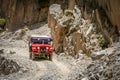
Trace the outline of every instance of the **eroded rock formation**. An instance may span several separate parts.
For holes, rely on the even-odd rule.
[[[3,0],[0,0],[0,16],[5,18],[6,20],[6,26],[9,30],[10,31],[15,30],[21,27],[24,27],[24,25],[28,25],[36,23],[41,21],[46,20],[47,16],[48,9],[49,3],[49,1],[47,0],[41,1],[43,0],[28,0],[30,1],[26,0],[5,0],[7,1]]]
[[[117,5],[116,1],[115,3],[110,1],[107,1],[109,2],[102,0],[103,1],[87,0],[76,0],[76,5],[73,10],[69,9],[69,7],[67,8],[63,9],[60,7],[63,5],[59,5],[55,4],[51,6],[50,5],[48,16],[48,25],[51,29],[51,32],[53,40],[53,45],[57,53],[58,52],[68,52],[68,53],[73,55],[73,56],[81,50],[87,54],[88,55],[93,52],[101,50],[101,49],[112,45],[114,41],[115,42],[118,42],[120,38],[119,37],[120,35],[119,30],[119,23],[113,23],[115,22],[111,20],[112,16],[110,16],[112,11],[114,14],[112,15],[119,17],[119,15],[115,15],[116,14],[112,9],[110,10],[106,10],[109,8],[111,8],[111,5],[112,4]],[[115,9],[118,7],[114,7]],[[107,3],[112,3],[110,4]],[[107,9],[106,8],[107,5]],[[119,4],[119,1],[118,2]],[[68,5],[69,6],[69,3]],[[119,12],[117,13],[118,14]]]
[[[119,6],[120,1],[118,0],[108,0],[110,1],[106,0],[76,0],[77,5],[78,4],[82,11],[83,17],[87,19],[92,19],[92,21],[97,23],[99,25],[98,27],[102,33],[103,33],[105,37],[108,41],[108,43],[109,41],[111,45],[113,40],[113,42],[119,41],[118,35],[119,37],[120,35],[120,25],[119,21],[120,15],[119,16],[120,12],[119,10],[120,4]]]
[[[90,20],[84,20],[82,17],[81,12],[77,6],[76,5],[73,11],[71,10],[67,10],[63,12],[63,10],[62,10],[60,5],[56,4],[53,4],[49,9],[50,13],[49,11],[48,20],[48,25],[51,29],[51,32],[54,44],[53,42],[53,46],[54,46],[56,52],[61,52],[65,51],[67,53],[72,54],[70,55],[74,56],[80,51],[78,50],[82,50],[89,55],[90,54],[92,50],[100,50],[99,44],[101,43],[97,42],[98,41],[97,37],[96,33],[97,35],[96,25],[90,22]]]

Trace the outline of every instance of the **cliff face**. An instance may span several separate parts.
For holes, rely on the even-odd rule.
[[[16,30],[16,29],[24,27],[24,25],[29,25],[42,21],[47,20],[48,11],[49,5],[50,5],[55,3],[60,4],[64,6],[61,8],[65,9],[63,8],[67,7],[68,0],[5,0],[7,1],[3,0],[0,0],[0,17],[5,18],[6,20],[6,26],[10,32],[11,31]]]
[[[75,6],[73,11],[71,10],[67,10],[63,11],[61,8],[61,6],[57,4],[54,4],[50,6],[49,10],[48,21],[48,25],[51,29],[51,33],[53,40],[53,47],[54,47],[56,52],[64,52],[68,53],[73,56],[77,55],[75,54],[77,53],[81,50],[85,52],[85,53],[89,55],[90,54],[92,50],[100,50],[99,45],[99,43],[100,42],[96,43],[98,40],[95,34],[97,31],[95,30],[96,26],[97,25],[95,25],[88,20],[83,19],[82,16],[81,12],[77,6]],[[94,49],[91,48],[95,47],[94,48]]]
[[[118,0],[115,1],[115,2],[112,0],[106,1],[108,0],[75,0],[75,4],[79,5],[78,6],[78,8],[68,9],[73,5],[69,4],[68,3],[68,8],[66,8],[63,10],[60,5],[52,5],[49,9],[48,21],[48,25],[51,29],[51,33],[53,40],[54,44],[53,45],[57,53],[58,52],[68,52],[68,53],[73,55],[77,53],[82,50],[84,52],[88,55],[92,52],[101,50],[102,48],[109,47],[114,42],[118,42],[119,40],[120,28],[119,21],[118,19],[120,18],[119,13],[120,15],[119,8],[120,7],[119,5],[120,1]],[[70,1],[67,2],[70,3]],[[53,8],[56,7],[56,9]],[[114,5],[116,6],[113,6]]]
[[[119,21],[120,15],[120,4],[119,6],[120,1],[118,0],[76,0],[77,4],[78,4],[82,11],[83,17],[87,19],[91,19],[95,22],[98,23],[100,29],[106,38],[110,41],[110,38],[113,39],[114,42],[116,40],[114,39],[118,40],[114,37],[116,37],[120,35],[120,25]]]
[[[98,1],[100,7],[102,7],[104,9],[107,16],[110,21],[114,27],[118,27],[119,32],[120,30],[120,25],[119,21],[120,15],[120,4],[119,6],[120,1],[118,0],[108,0],[110,1],[104,0],[100,0],[102,1]]]
[[[47,14],[48,10],[49,2],[48,0],[43,1],[41,0],[28,0],[30,1],[26,0],[5,0],[7,1],[3,0],[0,0],[0,16],[5,18],[6,20],[6,24],[7,28],[11,31],[19,28],[25,26],[23,25],[28,25],[36,23],[40,21],[42,21],[46,19],[47,18]]]

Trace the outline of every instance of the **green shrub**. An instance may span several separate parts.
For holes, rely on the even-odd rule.
[[[27,33],[25,32],[29,30],[29,29],[27,25],[25,25],[23,29],[20,29],[19,33],[19,37],[21,38]]]
[[[29,26],[25,25],[23,29],[26,31],[30,30],[29,29]]]
[[[21,39],[24,35],[25,35],[26,31],[25,29],[21,29],[19,33]]]
[[[96,36],[99,42],[99,46],[103,48],[103,49],[107,47],[107,43],[105,39],[102,35],[98,34]]]
[[[3,18],[0,18],[0,26],[4,26],[6,22],[7,21]]]
[[[65,10],[64,14],[67,16],[69,16],[69,17],[73,16],[73,11],[71,10]]]

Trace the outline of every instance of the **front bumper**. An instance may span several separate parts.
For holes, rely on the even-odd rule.
[[[32,54],[36,57],[45,57],[49,55],[50,54],[46,52],[40,53],[42,52],[39,52]]]

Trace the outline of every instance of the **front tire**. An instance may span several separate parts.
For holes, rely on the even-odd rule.
[[[32,44],[30,43],[28,44],[29,48],[29,52],[32,52]]]
[[[35,60],[35,56],[32,54],[31,58],[33,59],[31,60]]]
[[[53,55],[49,54],[49,60],[52,61],[52,56]]]
[[[32,59],[32,52],[29,52],[29,58]]]

